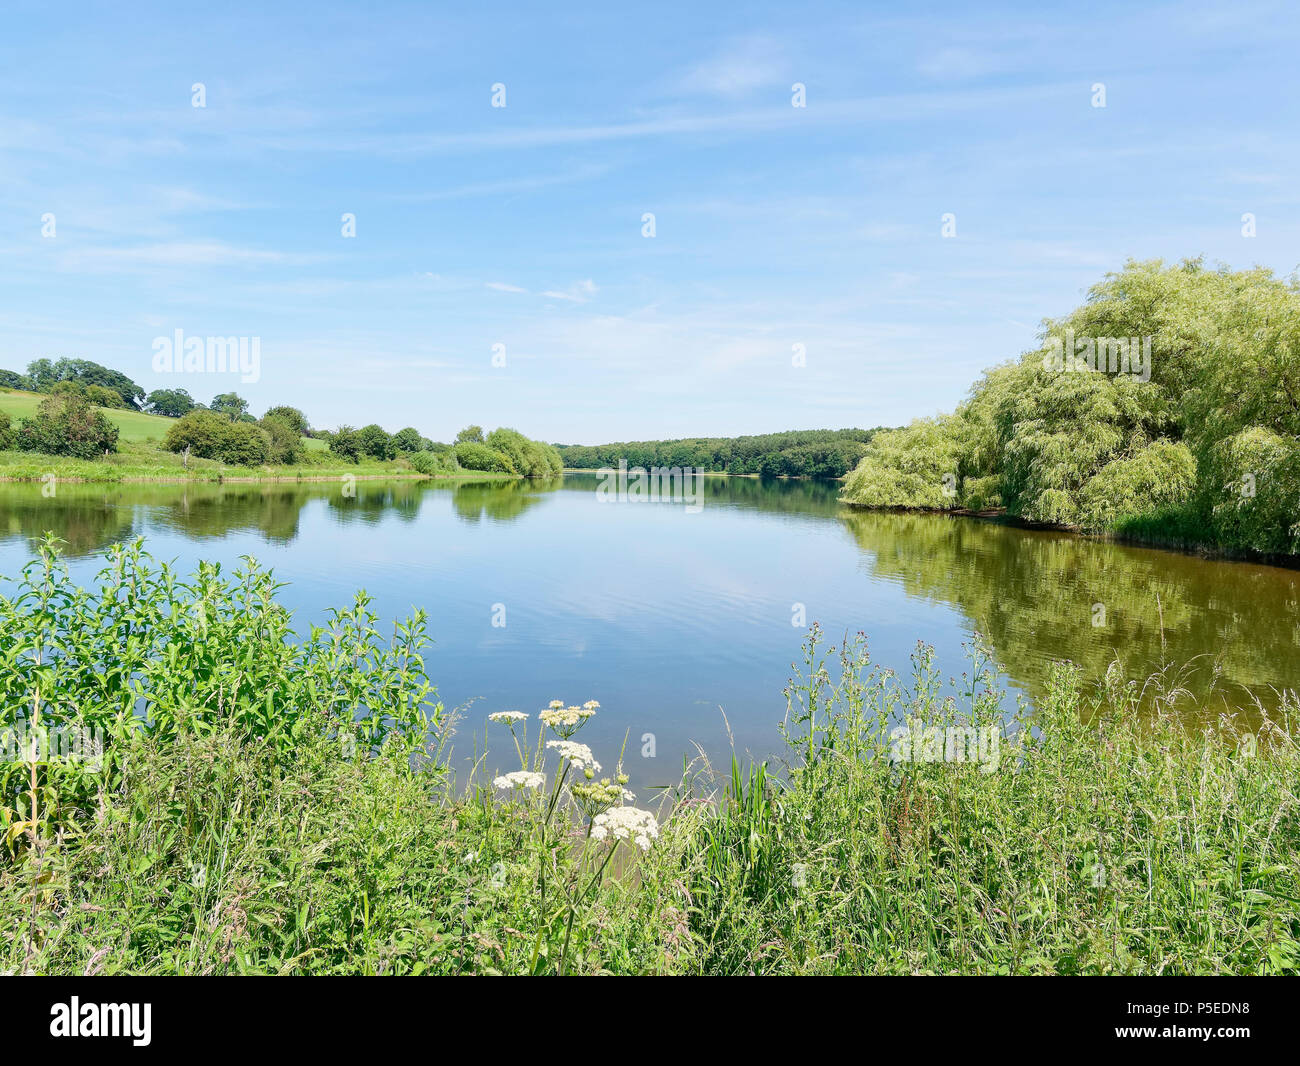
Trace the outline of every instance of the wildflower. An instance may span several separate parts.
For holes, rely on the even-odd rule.
[[[530,716],[526,713],[518,711],[502,711],[492,713],[487,716],[489,721],[505,724],[511,724],[525,720]]]
[[[515,771],[494,778],[493,783],[494,787],[499,789],[518,788],[541,788],[545,783],[545,775],[541,773],[525,771]]]
[[[652,840],[658,838],[658,824],[652,812],[633,807],[619,806],[600,813],[593,819],[591,835],[595,840],[604,840],[611,836],[614,840],[629,840],[643,850],[648,849]]]
[[[547,747],[558,751],[561,756],[569,761],[575,769],[582,770],[589,768],[595,771],[600,771],[600,765],[594,758],[592,751],[587,745],[567,740],[553,740],[547,742]]]
[[[582,706],[565,706],[559,701],[552,701],[549,708],[539,712],[539,718],[549,727],[566,739],[574,734],[585,721],[594,715],[598,706],[593,700]]]
[[[570,792],[587,817],[591,818],[621,803],[635,799],[635,794],[606,777],[597,782],[577,783],[571,786]]]

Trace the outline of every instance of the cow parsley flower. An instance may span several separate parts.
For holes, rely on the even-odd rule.
[[[612,808],[599,814],[593,819],[591,836],[598,841],[613,837],[614,841],[629,840],[643,850],[647,850],[652,840],[658,838],[658,824],[652,812],[633,807],[621,806]]]
[[[601,766],[594,758],[592,751],[587,745],[577,742],[566,740],[553,740],[547,742],[547,747],[556,750],[563,758],[568,760],[574,768],[581,771],[588,769],[599,772]]]
[[[506,789],[541,788],[545,783],[545,774],[527,771],[515,771],[494,778],[493,784],[495,788]]]
[[[571,737],[584,722],[594,715],[599,705],[593,700],[582,706],[566,706],[560,701],[551,701],[550,707],[539,712],[539,717],[544,723],[561,736],[565,738]]]
[[[618,804],[635,799],[635,795],[620,784],[607,778],[603,778],[599,781],[578,782],[572,785],[569,791],[585,815],[591,818]]]
[[[489,721],[504,724],[512,724],[516,722],[520,722],[528,719],[529,715],[526,713],[518,711],[502,711],[491,713],[487,716]]]

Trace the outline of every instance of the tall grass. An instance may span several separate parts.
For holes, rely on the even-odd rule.
[[[249,563],[229,578],[212,566],[183,578],[132,547],[114,549],[95,591],[73,588],[51,543],[0,605],[4,724],[82,722],[102,728],[101,764],[15,752],[0,767],[0,970],[47,973],[1292,973],[1300,971],[1300,829],[1293,699],[1250,732],[1230,716],[1190,729],[1167,698],[1114,679],[1094,690],[1064,664],[1037,705],[1006,715],[995,666],[978,646],[965,675],[944,681],[930,649],[919,646],[906,679],[872,665],[861,636],[828,648],[815,627],[787,696],[782,765],[690,766],[658,810],[658,831],[637,842],[617,754],[584,751],[574,736],[596,707],[548,707],[537,724],[498,717],[493,753],[515,752],[516,776],[455,785],[439,749],[450,724],[423,672],[423,617],[381,630],[364,597],[295,643],[272,576]],[[996,737],[964,761],[929,737]]]

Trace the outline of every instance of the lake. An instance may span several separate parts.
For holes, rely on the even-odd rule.
[[[966,669],[962,646],[980,631],[1008,671],[1007,700],[1039,693],[1053,661],[1069,659],[1097,678],[1118,658],[1129,676],[1144,678],[1163,663],[1190,664],[1184,680],[1197,702],[1214,710],[1276,704],[1276,690],[1296,687],[1300,676],[1300,571],[1208,559],[951,516],[850,512],[837,504],[837,484],[716,477],[704,479],[700,507],[678,501],[614,502],[600,497],[594,473],[545,483],[356,482],[353,497],[338,482],[252,485],[59,485],[51,498],[36,484],[0,484],[0,573],[14,577],[44,530],[62,536],[73,573],[88,585],[108,544],[143,534],[151,553],[188,571],[202,558],[232,567],[246,554],[275,569],[301,628],[365,588],[386,620],[422,605],[429,613],[428,669],[447,707],[468,705],[453,742],[458,763],[482,751],[484,715],[499,710],[537,711],[554,697],[573,704],[596,698],[603,710],[581,735],[608,768],[628,733],[628,762],[636,788],[671,782],[697,744],[714,758],[728,755],[728,722],[737,752],[767,755],[780,748],[776,728],[786,709],[782,692],[807,630],[792,623],[819,621],[830,637],[864,630],[875,661],[905,674],[918,640],[934,645],[946,676]],[[645,733],[654,733],[655,761],[640,757]]]

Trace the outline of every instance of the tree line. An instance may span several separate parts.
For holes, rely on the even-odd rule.
[[[689,467],[717,473],[820,478],[839,478],[851,471],[865,453],[877,429],[844,429],[795,431],[727,438],[696,438],[626,442],[598,445],[557,445],[565,466],[574,469],[614,468],[623,460],[631,467]]]
[[[12,448],[88,459],[117,450],[119,430],[99,408],[131,410],[173,418],[161,445],[169,451],[235,465],[296,465],[310,460],[304,437],[324,440],[331,456],[351,462],[405,460],[419,472],[429,474],[465,470],[543,477],[557,475],[563,466],[556,449],[503,426],[487,434],[477,425],[468,426],[449,444],[433,441],[411,426],[390,434],[376,423],[359,428],[343,425],[337,431],[314,430],[302,410],[285,404],[271,407],[258,419],[251,414],[249,402],[233,391],[218,394],[206,405],[194,400],[185,388],[161,389],[148,393],[125,375],[86,359],[39,359],[28,364],[26,375],[0,369],[0,387],[47,394],[35,416],[12,428],[8,414],[0,413],[0,449]]]
[[[986,372],[955,412],[877,435],[844,487],[843,500],[859,506],[978,510],[996,508],[1023,519],[1189,546],[1199,544],[1290,555],[1300,554],[1300,282],[1276,278],[1264,268],[1236,272],[1195,259],[1167,267],[1159,260],[1129,263],[1091,288],[1083,305],[1062,319],[1045,321],[1038,348]]]

